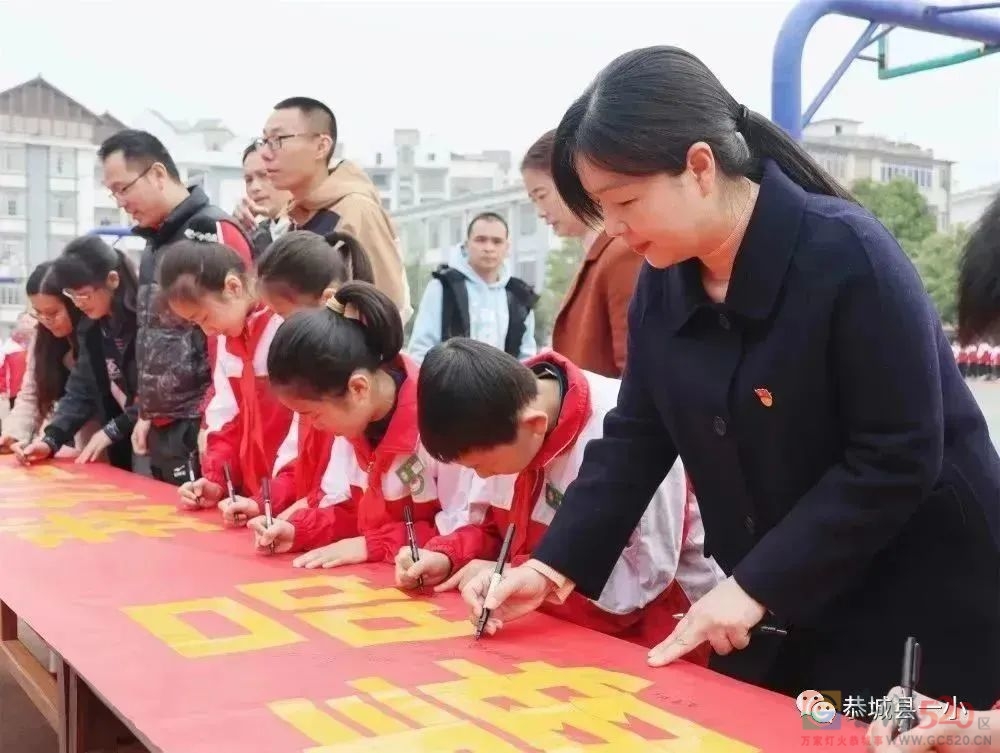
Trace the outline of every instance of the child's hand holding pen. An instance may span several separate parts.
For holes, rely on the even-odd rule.
[[[434,586],[446,580],[451,573],[452,563],[448,556],[439,552],[420,549],[418,559],[414,563],[413,554],[410,546],[404,546],[399,551],[395,559],[395,581],[397,586],[409,589],[417,588],[420,584],[427,586]]]
[[[259,553],[281,553],[290,551],[293,545],[295,529],[291,523],[281,518],[273,518],[268,526],[267,516],[261,515],[250,520],[246,526],[254,533],[254,543]]]
[[[250,519],[261,515],[261,511],[256,501],[251,498],[236,495],[231,498],[227,497],[218,503],[218,507],[223,516],[225,523],[230,526],[245,526]]]
[[[216,507],[224,495],[223,487],[204,478],[199,478],[196,480],[187,482],[178,489],[179,498],[178,505],[181,509],[194,510]]]

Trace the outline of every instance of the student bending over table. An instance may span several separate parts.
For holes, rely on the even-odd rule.
[[[466,338],[455,338],[430,350],[420,370],[418,392],[420,434],[428,452],[440,462],[454,462],[476,471],[469,476],[470,524],[426,542],[415,564],[408,547],[401,548],[396,558],[396,581],[403,587],[438,584],[437,591],[461,587],[483,570],[492,572],[509,522],[516,525],[509,558],[514,565],[527,561],[559,508],[564,491],[577,476],[587,443],[601,435],[606,413],[615,405],[620,382],[584,371],[553,351],[522,362],[495,348]],[[697,503],[689,489],[682,464],[678,460],[661,483],[598,599],[592,601],[576,593],[564,604],[547,609],[553,615],[651,647],[667,636],[677,621],[672,616],[683,611],[722,580],[722,571],[703,551],[703,529]]]
[[[269,528],[263,515],[249,521],[259,551],[308,551],[292,563],[298,567],[329,567],[373,561],[392,562],[396,552],[407,541],[404,509],[411,508],[417,542],[424,543],[438,533],[435,521],[447,532],[463,522],[464,507],[440,511],[438,467],[419,444],[416,409],[416,365],[400,353],[404,330],[397,306],[385,295],[369,283],[350,282],[340,287],[323,308],[295,313],[277,331],[268,358],[270,380],[279,399],[315,429],[336,434],[323,476],[324,496],[311,495],[310,506],[273,521]]]
[[[309,231],[290,231],[270,245],[256,262],[257,293],[261,301],[282,318],[287,318],[296,312],[324,305],[338,287],[351,279],[372,283],[373,275],[370,260],[358,241],[347,233],[335,232],[323,237]],[[319,489],[322,474],[328,462],[334,436],[299,420],[299,415],[295,414],[287,436],[278,451],[271,487],[272,513],[285,513],[297,499],[305,505],[310,494]],[[220,505],[227,523],[238,525],[264,511],[262,492],[252,497],[237,496],[234,504],[225,499]]]
[[[216,338],[213,394],[207,408],[208,433],[200,477],[179,486],[179,504],[186,509],[215,508],[226,498],[225,465],[229,466],[235,491],[247,497],[258,493],[262,478],[272,475],[279,448],[290,427],[293,413],[277,400],[269,387],[266,368],[268,348],[282,319],[257,299],[248,265],[240,255],[219,241],[214,221],[196,219],[188,231],[189,237],[165,248],[158,273],[163,297],[176,316],[201,328],[207,337]]]

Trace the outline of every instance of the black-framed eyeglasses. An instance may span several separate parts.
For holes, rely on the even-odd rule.
[[[126,193],[140,180],[146,176],[157,163],[154,162],[147,167],[136,177],[128,183],[120,188],[113,190],[109,189],[110,195],[114,198],[120,198]]]
[[[258,137],[254,142],[256,150],[266,147],[272,151],[278,151],[282,148],[285,141],[295,138],[301,138],[314,137],[320,134],[312,133],[298,133],[294,134],[284,134],[268,137]]]

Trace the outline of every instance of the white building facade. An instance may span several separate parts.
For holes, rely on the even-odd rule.
[[[810,123],[803,131],[803,147],[834,177],[849,189],[857,180],[868,179],[883,183],[899,178],[912,181],[926,200],[937,221],[939,231],[947,230],[952,222],[952,162],[936,158],[932,150],[913,144],[893,141],[882,137],[860,133],[860,122],[846,119],[825,119]]]

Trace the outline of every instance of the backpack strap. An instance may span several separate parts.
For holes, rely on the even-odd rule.
[[[468,337],[470,333],[469,304],[468,295],[464,275],[459,271],[450,267],[446,264],[441,264],[431,275],[442,284],[442,304],[441,343],[453,337]]]
[[[509,315],[509,320],[504,349],[507,353],[517,358],[520,353],[520,348],[526,329],[526,320],[529,314],[537,303],[539,299],[532,286],[519,278],[511,277],[506,286]]]

